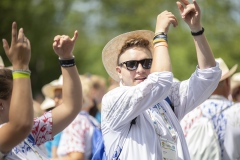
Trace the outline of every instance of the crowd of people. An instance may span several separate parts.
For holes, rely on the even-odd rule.
[[[31,79],[31,72],[29,66],[31,55],[31,45],[22,28],[18,30],[16,21],[12,23],[12,30],[11,45],[3,38],[3,48],[12,65],[6,68],[0,56],[0,159],[13,160],[21,159],[32,160],[88,160],[92,158],[94,145],[92,141],[96,127],[100,129],[103,139],[106,159],[123,160],[127,159],[150,160],[231,160],[240,159],[240,73],[236,73],[238,64],[230,68],[222,58],[215,58],[204,34],[204,29],[201,23],[201,10],[196,0],[191,3],[187,0],[182,0],[176,3],[182,19],[188,26],[195,45],[197,61],[195,70],[188,79],[180,81],[172,74],[172,66],[168,48],[168,34],[170,26],[176,27],[180,23],[174,15],[166,10],[157,15],[155,31],[145,30],[136,30],[121,34],[113,38],[102,49],[102,61],[110,79],[92,73],[79,74],[73,53],[75,43],[79,34],[76,30],[72,38],[66,35],[55,35],[53,43],[53,49],[59,61],[61,73],[58,78],[44,85],[41,90],[44,100],[39,103],[32,98]]]

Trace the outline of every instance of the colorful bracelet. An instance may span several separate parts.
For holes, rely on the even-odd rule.
[[[202,35],[204,32],[204,28],[202,26],[202,30],[201,30],[197,32],[192,32],[191,30],[191,34],[194,36]]]
[[[30,74],[29,73],[14,71],[16,72],[12,72],[13,79],[24,78],[30,78]]]
[[[154,45],[161,42],[166,42],[166,43],[168,42],[164,39],[159,39],[161,38],[153,40],[153,43]]]
[[[153,40],[160,39],[165,39],[167,43],[168,41],[167,35],[163,34],[157,34],[159,35],[155,35],[153,39]]]
[[[164,46],[168,48],[168,44],[165,42],[160,42],[162,43],[158,43],[154,45],[154,49],[155,48],[159,46]]]
[[[59,57],[59,62],[61,66],[62,67],[66,68],[75,66],[75,58],[74,55],[72,59],[60,59]]]

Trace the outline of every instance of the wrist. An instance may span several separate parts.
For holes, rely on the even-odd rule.
[[[75,58],[73,55],[71,58],[65,59],[61,59],[59,56],[59,62],[61,66],[62,67],[66,68],[75,66]]]
[[[204,28],[202,27],[201,29],[195,32],[191,31],[192,36],[198,36],[203,34],[204,32]]]
[[[59,56],[59,60],[68,60],[76,58],[72,55],[68,55],[70,56]]]
[[[29,66],[27,65],[14,65],[12,66],[13,70],[29,70]]]

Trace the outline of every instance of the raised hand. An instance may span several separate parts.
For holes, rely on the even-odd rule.
[[[175,28],[178,24],[176,17],[170,12],[166,11],[164,11],[158,15],[156,25],[155,33],[161,32],[165,32],[163,33],[167,34],[169,29],[170,24],[174,24],[173,25]]]
[[[193,4],[189,3],[188,0],[181,0],[181,2],[177,1],[176,3],[179,9],[181,15],[183,19],[188,25],[190,28],[192,32],[197,32],[201,30],[202,28],[200,20],[201,18],[201,11],[199,6],[196,1],[197,0],[193,0]]]
[[[53,48],[55,52],[59,57],[61,59],[71,59],[73,57],[72,50],[73,52],[75,42],[78,36],[78,32],[76,31],[75,30],[73,38],[68,37],[70,36],[64,35],[58,35],[54,37]]]
[[[29,64],[31,56],[31,49],[30,42],[24,34],[23,28],[20,28],[18,35],[17,32],[17,24],[18,23],[14,22],[12,24],[12,37],[11,44],[10,48],[9,45],[5,38],[4,40],[3,38],[3,47],[6,54],[13,66],[13,69],[28,69]]]

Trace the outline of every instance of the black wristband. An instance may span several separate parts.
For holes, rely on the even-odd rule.
[[[60,62],[61,67],[68,68],[66,67],[71,67],[75,66],[75,59],[73,58],[74,59],[65,60],[59,59],[59,64]]]
[[[202,30],[201,30],[197,32],[192,32],[191,30],[191,34],[194,36],[202,35],[204,32],[204,28],[202,26]]]

